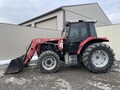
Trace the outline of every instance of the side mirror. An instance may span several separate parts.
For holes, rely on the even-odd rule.
[[[66,28],[67,27],[71,24],[70,23],[68,20],[65,24]]]

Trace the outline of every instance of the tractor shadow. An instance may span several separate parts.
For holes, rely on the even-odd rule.
[[[79,74],[84,73],[82,74],[86,73],[90,73],[90,71],[86,69],[84,65],[82,64],[73,66],[69,66],[64,64],[62,64],[60,68],[56,73],[52,73],[46,74],[40,72],[37,66],[38,65],[33,64],[35,65],[31,65],[23,69],[22,72],[18,73],[20,76],[25,76],[26,78],[28,74],[30,77],[38,77],[40,75],[41,76],[50,75],[54,76],[55,74],[55,76],[60,75],[70,74],[74,73]],[[17,73],[15,76],[17,77]]]
[[[75,65],[70,66],[63,64],[58,72],[84,72],[89,73],[89,72],[82,63],[78,65]]]
[[[38,68],[37,65],[36,61],[32,62],[31,61],[29,66],[24,68],[21,72],[14,74],[4,75],[5,79],[7,77],[13,77],[20,78],[21,77],[26,78],[30,78],[42,76],[45,76],[46,74],[41,73]],[[46,75],[51,75],[55,76],[54,75],[56,76],[59,75],[57,76],[62,75],[75,73],[78,74],[85,73],[89,73],[91,72],[87,70],[83,64],[71,66],[69,66],[63,63],[60,68],[56,73],[51,73]],[[7,70],[6,69],[5,67],[7,67],[7,65],[5,66],[3,71]]]

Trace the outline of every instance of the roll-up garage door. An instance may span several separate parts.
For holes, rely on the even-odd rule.
[[[57,17],[54,17],[43,21],[37,22],[35,25],[36,28],[45,28],[57,30]]]

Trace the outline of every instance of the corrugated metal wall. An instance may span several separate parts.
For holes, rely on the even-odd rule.
[[[100,27],[97,28],[97,32],[98,36],[103,37],[107,37],[110,41],[110,42],[106,44],[109,44],[114,51],[115,52],[115,56],[117,60],[120,60],[120,24],[116,25],[112,25],[108,26]]]
[[[0,60],[9,59],[17,57],[25,53],[26,51],[26,49],[25,49],[27,45],[29,45],[32,39],[40,37],[38,38],[49,38],[60,37],[60,31],[50,30],[39,29],[27,27],[18,26],[6,24],[0,24]]]

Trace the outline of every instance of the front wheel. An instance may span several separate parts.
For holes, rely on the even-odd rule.
[[[42,53],[41,54],[38,59],[38,67],[42,73],[53,73],[57,71],[58,71],[58,70],[60,67],[60,59],[58,55],[56,55],[58,54],[52,51],[45,51]]]
[[[108,71],[111,67],[112,66],[115,59],[114,56],[113,50],[107,45],[103,43],[95,43],[87,47],[83,53],[83,57],[81,58],[83,58],[83,62],[86,68],[87,68],[94,73],[104,73]]]

